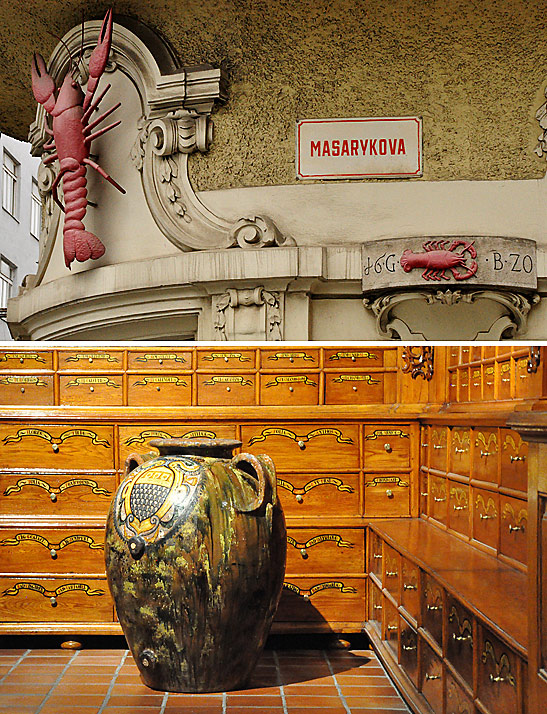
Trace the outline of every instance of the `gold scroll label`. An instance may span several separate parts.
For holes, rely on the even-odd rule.
[[[119,388],[122,386],[113,381],[109,377],[103,376],[98,376],[96,377],[78,377],[73,380],[65,385],[68,387],[78,386],[86,384],[102,384],[110,387]]]
[[[365,487],[371,487],[379,486],[385,484],[394,484],[400,487],[409,487],[409,483],[404,481],[398,476],[382,476],[378,477],[374,477],[372,480],[365,483]]]
[[[228,353],[223,352],[219,353],[211,353],[202,357],[203,361],[213,361],[216,359],[222,359],[226,358],[232,359],[236,359],[241,362],[251,361],[251,358],[247,356],[243,356],[242,353]]]
[[[6,361],[10,359],[16,359],[20,360],[31,359],[38,362],[45,363],[45,360],[37,353],[0,353],[0,362]]]
[[[226,375],[224,376],[214,376],[208,381],[203,382],[206,385],[214,385],[218,383],[238,383],[243,386],[247,386],[252,385],[252,380],[246,380],[243,376],[239,375]]]
[[[158,383],[169,383],[174,384],[177,386],[188,386],[187,382],[183,380],[176,376],[147,376],[142,378],[142,380],[134,383],[133,386],[146,386],[147,384]]]
[[[118,358],[111,355],[107,353],[83,353],[71,356],[66,358],[66,362],[78,362],[79,360],[83,360],[96,359],[105,360],[108,362],[119,362]]]
[[[314,361],[314,357],[304,352],[278,352],[273,355],[269,355],[267,360],[272,360],[276,361],[280,359],[302,359],[305,361]]]
[[[276,376],[273,381],[266,383],[265,387],[270,387],[285,383],[303,383],[312,386],[317,386],[317,383],[312,380],[306,375],[292,375],[290,376]]]
[[[353,439],[348,437],[344,437],[339,429],[326,427],[313,430],[306,435],[298,435],[292,431],[281,427],[271,427],[263,429],[261,435],[251,437],[249,441],[249,445],[265,440],[270,436],[282,436],[294,440],[295,442],[300,441],[306,442],[318,436],[331,435],[336,436],[336,441],[340,443],[353,444]]]
[[[100,589],[91,589],[88,584],[80,583],[71,583],[60,586],[54,590],[47,590],[42,584],[31,582],[19,582],[12,587],[3,591],[2,596],[16,596],[22,590],[30,590],[39,593],[45,597],[56,597],[64,593],[74,591],[82,591],[89,596],[101,596],[105,594],[105,591]]]
[[[0,384],[33,384],[37,386],[48,386],[46,382],[36,376],[9,376],[0,378]]]
[[[4,492],[5,496],[15,493],[21,492],[22,488],[26,486],[36,486],[41,488],[50,493],[59,494],[70,488],[81,486],[85,486],[90,487],[93,493],[99,495],[110,496],[112,493],[99,486],[97,482],[90,479],[72,479],[63,483],[58,487],[53,487],[44,480],[35,478],[24,478],[18,480],[16,484],[7,488]]]
[[[357,593],[356,589],[352,586],[348,586],[340,581],[328,581],[315,585],[309,589],[303,589],[292,583],[287,582],[283,583],[283,588],[296,593],[301,596],[305,596],[310,597],[323,590],[332,589],[337,589],[343,593]]]
[[[353,487],[344,483],[341,479],[333,477],[320,477],[306,483],[304,487],[296,487],[291,483],[279,478],[276,480],[278,485],[296,495],[304,495],[316,487],[324,485],[333,485],[340,491],[352,493],[354,492]]]
[[[343,540],[341,536],[337,534],[322,534],[314,537],[305,542],[299,542],[290,536],[287,536],[287,542],[295,548],[300,550],[310,548],[323,542],[335,542],[338,547],[347,548],[352,548],[355,546],[351,542]]]
[[[198,429],[187,432],[178,437],[174,437],[168,432],[157,430],[147,430],[143,431],[137,436],[131,437],[125,440],[124,444],[127,446],[137,443],[143,443],[149,439],[158,438],[170,439],[171,438],[180,438],[185,439],[200,438],[200,437],[213,439],[218,437],[215,433],[211,431]]]
[[[4,438],[3,443],[5,444],[19,442],[26,437],[34,437],[41,438],[53,444],[61,444],[69,438],[78,437],[90,438],[92,444],[109,447],[110,443],[104,439],[100,439],[96,433],[87,429],[74,429],[68,430],[62,433],[59,438],[56,438],[44,430],[36,428],[26,428],[24,429],[19,429],[16,435],[8,436]]]
[[[24,542],[35,542],[40,544],[49,550],[54,549],[58,551],[74,543],[87,543],[90,549],[103,549],[103,544],[95,541],[91,536],[83,534],[76,534],[66,537],[57,543],[50,543],[47,538],[39,534],[29,533],[17,533],[14,538],[7,538],[0,541],[0,546],[16,546]]]
[[[376,429],[369,435],[365,436],[365,440],[375,440],[381,437],[398,436],[401,438],[409,438],[409,433],[405,433],[400,429]]]
[[[361,381],[371,385],[381,384],[381,380],[374,379],[371,375],[349,375],[343,374],[338,377],[331,380],[334,382],[340,383],[342,382]]]
[[[377,355],[369,352],[363,351],[365,352],[338,352],[333,355],[329,356],[329,361],[337,360],[342,359],[361,358],[375,360],[379,359]]]
[[[146,353],[136,358],[135,361],[142,362],[154,361],[163,360],[168,360],[183,363],[187,361],[183,356],[174,353],[170,354],[164,354]]]

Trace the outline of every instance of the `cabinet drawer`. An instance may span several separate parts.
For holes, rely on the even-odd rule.
[[[101,375],[96,376],[60,375],[60,403],[64,405],[109,406],[121,406],[123,402],[123,379],[121,375]]]
[[[14,578],[0,578],[0,619],[4,622],[113,622],[113,604],[107,585],[106,579],[70,578],[34,578],[16,577]]]
[[[291,350],[273,350],[263,349],[260,353],[260,368],[270,370],[312,369],[319,367],[319,349],[300,349],[296,348]]]
[[[470,430],[466,428],[453,428],[451,436],[450,463],[450,471],[465,477],[469,477],[470,471],[470,453],[471,437]]]
[[[228,350],[210,349],[208,350],[197,350],[196,356],[197,360],[196,368],[201,369],[211,369],[223,371],[242,370],[255,369],[256,355],[255,350]]]
[[[493,400],[495,395],[495,384],[496,378],[495,371],[496,369],[494,364],[490,364],[488,365],[484,365],[483,370],[483,396],[484,400]]]
[[[500,495],[500,510],[501,516],[500,539],[500,552],[505,555],[518,561],[524,564],[527,564],[527,520],[528,516],[527,507],[527,501]]]
[[[66,529],[39,527],[4,528],[0,529],[0,569],[5,573],[31,572],[36,573],[77,573],[104,574],[104,531],[97,529],[82,529],[78,528]]]
[[[359,478],[358,474],[342,474],[338,476],[325,475],[319,476],[312,474],[282,474],[277,480],[278,494],[284,510],[285,515],[310,516],[317,517],[335,515],[359,515],[359,495],[358,488]],[[277,466],[275,456],[271,452],[267,452],[274,460]]]
[[[499,378],[498,399],[503,400],[511,399],[511,362],[509,361],[500,362],[498,367],[499,371]]]
[[[384,595],[382,604],[383,624],[383,639],[391,650],[396,660],[398,661],[399,653],[398,654],[399,644],[399,615],[397,610],[389,600]]]
[[[333,349],[324,349],[324,367],[337,367],[341,368],[350,367],[378,367],[383,366],[384,360],[384,350],[371,348],[373,349],[345,349],[341,350]]]
[[[445,671],[446,685],[446,714],[475,714],[475,710],[472,699],[467,694],[451,675],[448,670]]]
[[[514,714],[519,711],[519,687],[517,667],[518,658],[516,654],[506,646],[485,628],[480,627],[480,654],[479,658],[477,695],[481,702],[494,714]]]
[[[441,648],[442,646],[443,600],[443,591],[433,578],[424,573],[422,584],[422,625],[432,636]]]
[[[128,406],[181,406],[190,405],[192,396],[191,384],[192,376],[179,374],[165,375],[152,375],[137,374],[128,376]]]
[[[516,382],[515,394],[516,398],[528,398],[541,396],[542,376],[543,372],[540,368],[536,373],[532,373],[528,372],[528,357],[517,359],[515,365],[515,384]]]
[[[470,376],[469,399],[471,401],[480,401],[482,398],[482,384],[483,380],[482,375],[482,367],[471,367],[470,370]]]
[[[365,516],[376,517],[385,517],[410,516],[409,475],[387,475],[365,474]]]
[[[470,515],[469,500],[470,488],[467,484],[463,484],[454,481],[448,480],[449,501],[448,502],[448,524],[451,529],[469,537],[470,529],[469,519]]]
[[[446,477],[442,477],[430,474],[429,479],[430,508],[429,512],[430,516],[436,520],[445,524],[447,523],[447,511],[448,507],[447,490],[447,481]]]
[[[54,405],[54,396],[53,375],[41,374],[42,375],[18,374],[0,375],[0,404],[9,405]]]
[[[381,629],[382,617],[382,611],[383,609],[382,604],[383,596],[379,587],[369,579],[368,584],[369,601],[368,616],[369,621],[379,630]]]
[[[419,493],[419,502],[420,514],[428,515],[428,510],[429,488],[429,475],[427,472],[421,471],[419,475],[420,490]]]
[[[364,428],[364,457],[365,468],[368,470],[405,468],[409,466],[410,452],[410,433],[409,426],[393,425],[378,427],[367,424]]]
[[[48,351],[30,350],[19,350],[0,350],[0,371],[9,370],[51,370],[53,367],[53,353]]]
[[[445,427],[429,427],[429,434],[430,468],[446,472],[447,470],[447,443],[448,429]]]
[[[459,371],[456,369],[451,369],[448,373],[448,402],[453,403],[458,402],[458,375]]]
[[[473,617],[455,598],[447,597],[447,636],[446,653],[448,658],[458,672],[472,689],[473,683],[473,653],[474,649],[473,634]]]
[[[528,469],[528,443],[523,441],[519,434],[509,429],[500,429],[500,436],[501,449],[500,456],[501,467],[500,480],[502,486],[527,493]]]
[[[401,585],[401,604],[405,609],[408,614],[416,620],[418,620],[420,607],[419,592],[419,586],[420,572],[419,567],[405,557],[401,556],[401,568],[402,572]]]
[[[494,483],[498,483],[498,457],[499,449],[497,429],[473,429],[474,447],[473,468],[472,472],[475,479]]]
[[[469,368],[465,367],[461,367],[458,371],[458,402],[465,402],[469,401],[470,397],[469,392],[469,387],[470,381]]]
[[[344,373],[340,372],[325,374],[325,404],[351,404],[384,403],[384,382],[391,376],[380,373]]]
[[[362,574],[365,568],[364,557],[364,531],[357,529],[329,528],[289,528],[287,538],[288,547],[287,552],[286,572],[294,574],[304,573],[309,574],[334,572],[348,574]]]
[[[123,352],[112,350],[105,351],[101,350],[71,351],[60,350],[58,353],[58,366],[60,370],[89,371],[101,370],[112,371],[121,371],[123,367]]]
[[[460,361],[460,348],[456,346],[448,346],[448,366],[455,366],[459,365]]]
[[[368,552],[369,554],[368,571],[376,575],[381,582],[382,576],[382,563],[383,559],[382,550],[382,539],[373,531],[369,530]]]
[[[421,648],[421,664],[420,689],[435,714],[443,714],[443,666],[441,660],[430,646],[422,638],[420,642]]]
[[[335,427],[313,423],[290,424],[286,427],[274,425],[250,425],[241,427],[241,439],[243,443],[243,450],[255,453],[267,453],[273,458],[277,471],[291,471],[295,469],[307,469],[311,471],[342,470],[346,471],[359,468],[359,445],[358,426],[353,424],[339,424]]]
[[[115,473],[110,474],[87,472],[83,474],[68,474],[61,472],[20,472],[0,473],[0,515],[56,516],[81,516],[84,512],[86,516],[106,516],[116,485]]]
[[[398,605],[400,602],[400,584],[401,562],[401,555],[384,541],[383,552],[383,576],[382,580],[383,586],[390,594]]]
[[[363,622],[365,614],[365,580],[361,578],[343,576],[330,579],[305,577],[294,577],[284,583],[283,590],[276,616],[276,621],[307,622]]]
[[[227,425],[208,424],[204,425],[180,424],[156,425],[135,424],[131,426],[119,426],[120,463],[123,467],[125,460],[130,453],[144,453],[152,451],[148,441],[153,439],[178,438],[178,439],[209,438],[213,439],[220,438],[235,439],[235,427]]]
[[[135,370],[151,369],[165,371],[178,371],[182,369],[190,369],[192,366],[192,352],[183,350],[169,351],[153,350],[155,351],[128,351],[128,369]]]
[[[418,636],[416,631],[404,618],[400,617],[400,623],[399,627],[401,648],[400,649],[400,663],[403,669],[413,682],[415,686],[418,686]]]
[[[2,465],[12,468],[41,468],[112,469],[114,465],[113,450],[113,427],[92,425],[77,429],[72,425],[42,425],[35,427],[13,424],[0,425],[0,442],[2,446]]]
[[[424,466],[425,468],[429,468],[429,455],[430,451],[429,436],[429,432],[428,427],[424,426],[420,426],[420,466]]]
[[[472,488],[473,512],[473,538],[497,550],[498,542],[499,504],[499,497],[498,493],[482,489]]]
[[[319,374],[315,373],[308,374],[299,374],[285,375],[281,374],[271,375],[265,374],[260,375],[260,401],[261,405],[317,405],[319,398]]]
[[[197,397],[198,405],[236,405],[247,406],[256,404],[255,387],[255,374],[199,374],[196,376],[197,382]]]

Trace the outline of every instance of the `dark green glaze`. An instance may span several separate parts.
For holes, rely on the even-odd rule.
[[[286,533],[283,513],[276,496],[276,477],[271,459],[242,454],[231,460],[199,456],[184,456],[179,462],[192,467],[191,476],[196,486],[171,488],[166,502],[161,487],[154,492],[155,499],[153,507],[140,494],[125,501],[140,515],[144,517],[147,504],[151,512],[163,498],[169,509],[151,535],[136,535],[138,548],[130,552],[131,531],[123,527],[127,512],[121,504],[130,484],[145,482],[157,463],[163,468],[178,469],[170,452],[169,456],[157,458],[142,464],[121,484],[108,515],[105,550],[107,575],[121,625],[144,682],[154,689],[185,692],[225,691],[244,687],[250,677],[268,634],[281,592],[285,567]]]

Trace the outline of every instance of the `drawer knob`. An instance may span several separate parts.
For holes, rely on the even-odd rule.
[[[163,359],[159,359],[159,364],[162,365],[163,363]]]
[[[388,632],[392,632],[397,631],[398,627],[397,625],[388,625],[386,629],[387,629]]]
[[[309,602],[310,600],[310,596],[308,594],[304,594],[302,597],[305,602]]]
[[[90,392],[94,392],[95,391],[93,386],[90,387]]]
[[[25,358],[21,357],[20,356],[19,361],[22,365],[24,363],[24,359]]]
[[[393,450],[391,444],[387,443],[385,443],[384,446],[385,451],[388,453],[392,453]]]
[[[298,447],[302,450],[304,450],[306,447],[306,445],[304,441],[300,440],[296,443],[298,443]]]
[[[21,392],[24,393],[25,393],[25,388],[23,387],[21,387]]]
[[[289,358],[290,363],[294,363],[294,358],[292,357]]]
[[[515,687],[515,681],[513,676],[509,675],[505,677],[500,675],[494,675],[490,672],[489,678],[491,682],[509,683],[512,687]]]
[[[429,681],[437,680],[441,678],[441,675],[431,675],[428,673],[425,674],[425,679]]]
[[[357,387],[355,386],[353,386],[352,389],[354,392],[357,392]]]
[[[457,635],[456,633],[452,633],[452,638],[454,641],[461,642],[470,642],[472,645],[472,635],[468,634],[464,635]]]
[[[297,494],[295,497],[297,502],[299,503],[303,503],[303,496],[301,494]]]
[[[159,385],[158,387],[157,385],[156,389],[159,393],[161,391],[161,387]]]
[[[510,459],[510,461],[511,463],[516,462],[523,462],[526,460],[526,456],[512,456],[511,454]]]
[[[56,502],[57,500],[57,495],[55,493],[51,493],[50,495],[50,499],[52,502]]]
[[[294,392],[294,387],[290,386],[289,388],[289,392]]]
[[[525,530],[525,526],[523,525],[517,525],[513,526],[512,524],[509,524],[509,530],[510,534],[512,532],[519,531],[524,532]]]
[[[397,577],[398,575],[398,571],[386,571],[385,573],[386,577]]]
[[[90,357],[89,359],[88,357],[88,361],[89,363],[93,363],[93,358]]]
[[[453,508],[454,511],[459,511],[466,510],[466,506],[460,506],[454,505]]]
[[[53,442],[52,447],[53,452],[58,453],[59,451],[59,445]]]
[[[373,607],[374,610],[382,610],[382,605],[375,604]]]
[[[57,557],[57,552],[53,547],[50,551],[50,554],[51,558],[55,560]]]
[[[502,377],[501,381],[504,382],[509,382],[510,380],[510,378],[508,377]]]
[[[58,603],[57,604],[57,600],[55,596],[52,596],[50,599],[50,603],[52,607],[56,607]]]
[[[493,515],[483,514],[479,514],[479,518],[482,520],[486,520],[495,518],[495,516]]]
[[[417,590],[417,585],[415,584],[410,583],[406,584],[403,584],[403,590]]]
[[[433,444],[433,449],[436,450],[443,449],[444,447],[444,445]]]
[[[308,559],[309,555],[307,552],[306,548],[301,548],[300,551],[301,557],[304,559]]]
[[[231,387],[228,386],[227,388],[226,386],[226,390],[227,392],[231,392]]]
[[[427,443],[423,443],[421,444],[422,448],[428,448],[429,446],[430,445],[426,442]]]
[[[403,645],[402,648],[405,651],[413,651],[417,649],[417,645]]]
[[[481,449],[480,453],[480,457],[487,457],[494,454],[492,453],[494,452],[482,451]]]
[[[393,498],[393,491],[391,489],[387,489],[386,492],[386,497],[389,498]]]
[[[225,355],[224,360],[226,363],[229,361],[229,358],[226,356]]]
[[[444,502],[446,501],[446,497],[434,497],[433,500],[438,503]]]
[[[353,362],[357,361],[356,360],[356,359],[355,355],[352,355],[351,360]]]
[[[455,447],[454,451],[455,453],[460,454],[464,453],[468,450],[466,449]]]
[[[437,611],[442,610],[442,606],[440,605],[435,605],[428,604],[427,603],[426,608],[428,611]]]
[[[423,497],[427,497],[428,496],[428,492],[422,492],[419,494]]]
[[[382,555],[380,554],[375,553],[373,556],[375,559],[382,559]]]

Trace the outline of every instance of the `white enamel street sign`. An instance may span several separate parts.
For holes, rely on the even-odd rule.
[[[418,177],[423,174],[422,121],[420,117],[392,117],[385,118],[309,119],[299,120],[296,124],[296,174],[299,179],[319,179],[384,178]]]

